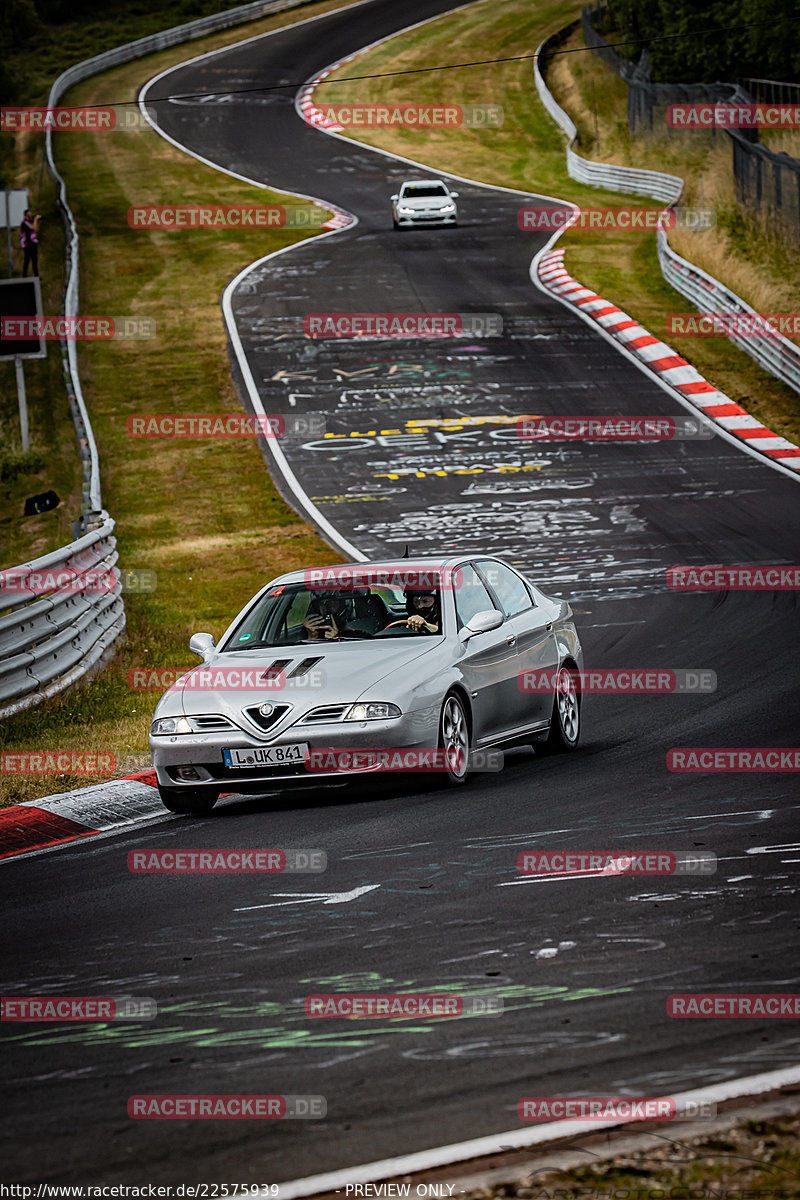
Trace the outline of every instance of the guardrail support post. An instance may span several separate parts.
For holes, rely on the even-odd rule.
[[[30,448],[27,403],[22,358],[14,357],[19,408],[21,437],[23,453],[27,453]]]

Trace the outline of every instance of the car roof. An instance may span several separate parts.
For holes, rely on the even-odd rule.
[[[463,553],[454,557],[434,556],[414,558],[398,558],[374,561],[338,563],[305,568],[287,573],[277,578],[274,582],[290,583],[295,582],[306,582],[309,571],[320,572],[324,577],[327,573],[336,574],[350,569],[354,572],[397,574],[446,571],[476,558],[497,558],[490,554]]]
[[[422,179],[416,179],[404,180],[400,186],[406,186],[420,184],[427,184],[436,183],[446,185],[445,181],[439,178],[426,178]]]

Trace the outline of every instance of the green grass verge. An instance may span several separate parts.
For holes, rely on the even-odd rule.
[[[543,1169],[535,1174],[464,1194],[466,1200],[602,1200],[617,1197],[633,1200],[687,1200],[692,1197],[698,1200],[787,1200],[797,1196],[800,1177],[800,1117],[793,1115],[770,1121],[749,1120],[723,1134],[682,1142],[667,1128],[659,1149],[622,1155],[597,1166],[556,1172]]]
[[[100,453],[104,505],[116,520],[121,567],[155,569],[158,589],[150,595],[127,595],[127,641],[100,675],[61,696],[3,721],[0,746],[4,751],[81,750],[124,756],[146,751],[149,724],[159,693],[130,691],[128,670],[142,666],[187,668],[198,661],[186,647],[191,633],[204,629],[218,636],[249,597],[274,575],[289,569],[341,560],[277,495],[256,440],[130,439],[125,418],[134,413],[218,413],[242,411],[231,379],[219,298],[226,284],[249,262],[309,235],[289,230],[225,231],[134,231],[127,226],[127,210],[132,203],[279,203],[293,198],[239,183],[186,156],[149,130],[113,134],[56,135],[55,153],[81,237],[81,312],[154,318],[158,335],[151,340],[79,344],[80,373]],[[193,55],[299,19],[293,10],[114,70],[74,88],[67,104],[100,104],[133,97],[143,82],[170,65]],[[94,782],[97,778],[0,776],[0,804],[5,805]],[[302,9],[303,17],[341,6],[336,0]]]

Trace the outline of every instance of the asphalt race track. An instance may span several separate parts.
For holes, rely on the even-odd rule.
[[[480,775],[459,792],[403,782],[221,801],[209,819],[178,818],[3,864],[2,994],[151,995],[160,1007],[154,1022],[4,1026],[4,1157],[12,1179],[110,1183],[275,1182],[519,1127],[516,1103],[525,1094],[665,1095],[794,1063],[800,1041],[796,1020],[670,1020],[664,1002],[672,992],[792,992],[798,985],[797,786],[793,774],[675,774],[665,767],[669,747],[789,747],[796,741],[798,622],[793,592],[679,593],[666,588],[665,570],[675,564],[797,563],[800,553],[797,483],[719,438],[654,444],[528,445],[499,418],[530,414],[683,415],[676,401],[529,281],[528,266],[542,239],[517,229],[518,196],[458,182],[462,223],[452,230],[393,232],[388,197],[416,169],[307,127],[295,113],[292,91],[264,93],[265,104],[157,103],[161,97],[303,80],[368,42],[451,6],[417,1],[402,8],[381,0],[220,53],[170,73],[148,93],[149,109],[172,139],[229,170],[332,203],[358,216],[358,225],[265,262],[249,273],[233,300],[237,326],[267,412],[322,412],[342,443],[286,445],[291,468],[322,515],[367,557],[472,548],[509,558],[547,589],[573,599],[588,666],[713,669],[719,684],[713,695],[587,696],[580,752],[550,760],[514,751],[502,773]],[[344,312],[495,312],[504,318],[504,336],[478,340],[308,341],[295,328],[305,313]],[[715,876],[522,880],[515,866],[520,849],[709,850],[720,859]],[[302,1010],[309,992],[444,990],[503,995],[504,1014],[440,1022],[312,1020]],[[133,875],[125,863],[133,848],[277,847],[324,848],[327,872],[297,877]],[[143,1094],[281,1093],[323,1095],[328,1117],[320,1121],[135,1121],[126,1115],[128,1097]],[[458,431],[406,422],[491,417]]]

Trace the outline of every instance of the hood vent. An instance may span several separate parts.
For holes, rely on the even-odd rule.
[[[292,659],[279,659],[274,661],[260,677],[263,682],[271,682],[277,679],[293,661]],[[307,673],[317,664],[323,661],[322,657],[317,656],[304,659],[291,671],[287,675],[287,679],[296,679]]]
[[[303,659],[295,669],[289,673],[288,678],[293,679],[298,678],[307,673],[317,664],[324,660],[319,656]]]

